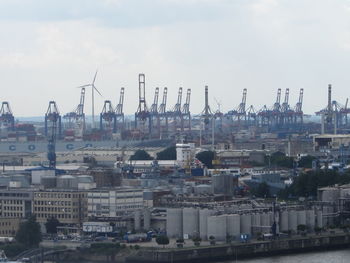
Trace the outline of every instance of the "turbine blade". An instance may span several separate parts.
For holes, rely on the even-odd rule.
[[[92,84],[96,83],[95,82],[98,71],[99,70],[96,70],[93,80]]]
[[[101,93],[99,91],[95,86],[96,85],[92,85],[92,86],[101,97],[103,97]]]
[[[85,85],[84,85],[76,87],[77,88],[82,88],[91,86],[91,84],[87,84]]]

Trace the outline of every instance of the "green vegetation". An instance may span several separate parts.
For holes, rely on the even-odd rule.
[[[268,165],[270,164],[273,167],[280,167],[289,168],[293,168],[293,165],[294,159],[295,158],[286,156],[283,152],[278,152],[280,151],[273,153],[269,156],[266,156],[265,159],[265,164]]]
[[[92,243],[89,252],[95,254],[106,255],[108,259],[109,256],[112,262],[113,261],[115,260],[115,256],[126,246],[122,247],[119,243]]]
[[[206,167],[210,169],[213,168],[212,160],[213,162],[215,155],[216,154],[212,151],[202,151],[204,152],[199,152],[196,156],[197,159],[203,163]]]
[[[176,160],[176,148],[175,146],[171,146],[158,153],[157,154],[157,160]]]
[[[199,236],[194,236],[192,239],[193,242],[195,246],[200,246],[200,244],[202,240]]]
[[[159,245],[163,245],[163,247],[166,245],[168,245],[170,241],[169,242],[169,238],[165,235],[160,235],[156,237],[156,243]]]
[[[38,247],[39,244],[42,240],[42,236],[39,223],[36,221],[36,217],[35,216],[31,216],[26,222],[22,223],[21,224],[19,229],[16,235],[16,241],[22,245],[26,246],[27,248],[28,249],[32,247]]]
[[[312,156],[309,155],[301,157],[299,161],[298,162],[298,166],[304,168],[312,168],[312,163],[316,158]]]
[[[60,224],[60,223],[57,218],[51,217],[49,220],[48,218],[46,224],[45,222],[46,232],[49,234],[57,234],[57,228]]]
[[[264,182],[260,184],[255,188],[252,188],[250,193],[256,197],[261,198],[267,198],[271,197],[269,189],[269,187],[266,182]]]
[[[25,245],[18,243],[8,243],[10,244],[5,244],[0,246],[0,250],[3,250],[8,258],[9,256],[10,258],[20,254],[21,253],[27,250],[27,247]]]
[[[317,188],[335,185],[336,184],[345,184],[350,183],[350,173],[340,174],[339,172],[331,170],[319,170],[317,171],[309,171],[305,173],[300,174],[299,176],[295,178],[292,184],[284,190],[279,193],[279,197],[286,199],[289,198],[306,197],[315,198],[317,195]]]
[[[140,149],[136,151],[135,152],[130,158],[130,160],[153,160],[153,159],[149,154],[149,153],[144,150]]]

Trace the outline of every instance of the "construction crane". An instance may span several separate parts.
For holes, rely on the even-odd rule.
[[[145,133],[151,134],[152,129],[151,122],[150,112],[149,111],[146,103],[145,92],[145,75],[143,74],[139,74],[139,104],[137,110],[135,114],[135,129],[139,129],[142,133],[147,134]],[[147,124],[148,126],[148,132],[147,129]]]
[[[168,117],[169,117],[168,113],[166,109],[167,103],[167,88],[166,86],[163,90],[163,94],[162,101],[159,107],[158,112],[159,122],[160,132],[160,136],[161,138],[164,134],[165,138],[167,136],[169,131],[168,128],[169,128],[168,123]]]
[[[189,130],[190,132],[191,128],[191,120],[190,105],[191,89],[187,89],[186,98],[185,103],[184,103],[182,108],[182,112],[183,128]]]
[[[9,128],[10,130],[14,130],[14,125],[15,123],[13,114],[9,104],[6,100],[2,104],[0,111],[0,125],[3,127]]]
[[[57,168],[56,167],[56,154],[55,147],[57,136],[57,131],[58,129],[59,139],[61,135],[61,116],[60,116],[58,108],[55,101],[50,101],[49,104],[47,111],[45,115],[45,135],[47,136],[48,140],[48,147],[47,156],[49,163],[49,167],[53,169]],[[50,129],[50,133],[49,135],[49,131]]]
[[[111,101],[105,99],[104,104],[101,114],[100,112],[100,128],[101,132],[103,130],[112,131],[114,134],[116,131],[116,115],[113,107]]]
[[[117,130],[123,131],[125,127],[125,122],[123,109],[124,99],[124,87],[122,87],[120,91],[119,103],[117,105],[115,110],[115,114],[116,120]]]

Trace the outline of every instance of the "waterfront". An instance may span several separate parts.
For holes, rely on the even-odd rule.
[[[303,253],[290,255],[269,257],[267,258],[261,258],[263,257],[253,259],[224,261],[226,263],[233,263],[237,262],[248,263],[292,263],[298,262],[317,263],[342,263],[349,262],[350,254],[350,249],[345,250],[329,251],[317,252]]]

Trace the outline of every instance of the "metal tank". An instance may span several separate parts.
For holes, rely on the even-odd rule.
[[[78,183],[93,183],[94,181],[93,177],[89,175],[80,175],[78,176],[77,177]]]
[[[322,228],[323,228],[324,224],[323,223],[323,212],[321,210],[317,210],[316,214],[317,216],[317,227]]]
[[[306,213],[306,225],[309,230],[310,231],[314,231],[316,221],[315,214],[314,210],[307,210]]]
[[[150,230],[151,226],[151,214],[150,210],[146,208],[146,209],[143,210],[144,223],[143,228],[145,230]]]
[[[206,209],[203,209],[199,210],[199,233],[202,240],[207,240],[208,238],[208,217],[213,214],[213,210]]]
[[[62,175],[57,178],[57,188],[64,189],[74,189],[78,188],[78,181],[76,177],[75,176],[67,175]]]
[[[50,188],[55,188],[57,185],[57,177],[55,176],[43,176],[41,179],[41,184],[45,189]]]
[[[141,229],[141,214],[140,210],[136,210],[134,213],[134,230],[136,230],[136,231]]]
[[[289,225],[288,218],[289,220],[289,215],[288,211],[282,211],[280,214],[280,231],[283,232],[288,231],[289,229]]]
[[[228,216],[224,215],[219,215],[221,216],[209,216],[208,219],[208,239],[210,236],[214,236],[216,241],[225,241],[226,239],[227,227],[226,223],[227,219],[225,218]]]
[[[168,208],[167,211],[167,222],[166,226],[167,236],[171,238],[183,237],[183,210],[180,208]]]
[[[239,237],[240,233],[240,215],[238,214],[229,214],[231,215],[227,215],[227,234],[231,236],[235,239]]]
[[[297,225],[306,225],[306,212],[305,210],[301,210],[297,212]]]
[[[264,233],[270,233],[271,231],[271,226],[272,224],[270,220],[270,214],[266,213],[262,213],[264,214],[261,214],[261,232]]]
[[[252,222],[252,216],[249,214],[244,214],[240,216],[240,226],[241,228],[240,233],[245,234],[251,234]]]
[[[194,236],[198,236],[199,232],[199,212],[198,208],[184,208],[183,211],[183,235],[188,237],[191,238]]]
[[[261,214],[252,214],[252,232],[253,234],[257,234],[257,233],[261,232]]]
[[[297,212],[294,210],[290,210],[292,211],[288,211],[288,230],[291,230],[293,232],[297,232]]]

